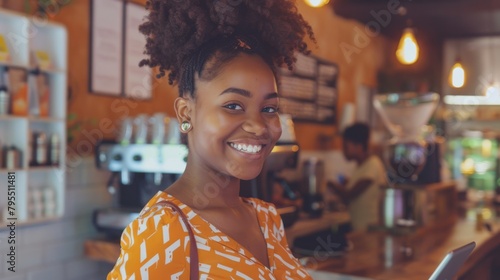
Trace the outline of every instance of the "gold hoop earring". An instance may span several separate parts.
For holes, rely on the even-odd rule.
[[[183,121],[181,124],[180,128],[181,132],[186,133],[190,131],[192,127],[190,122],[188,121]]]

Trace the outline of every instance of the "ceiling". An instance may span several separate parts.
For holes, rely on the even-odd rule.
[[[407,13],[403,16],[398,14],[390,14],[391,17],[386,26],[381,28],[380,32],[385,35],[391,38],[399,37],[408,19],[411,19],[412,25],[419,30],[433,37],[442,39],[447,38],[484,36],[485,35],[500,35],[500,0],[494,0],[383,0],[333,0],[330,4],[336,14],[345,18],[354,19],[366,24],[376,20],[374,14],[388,14],[388,2],[397,7],[401,6],[406,8]]]

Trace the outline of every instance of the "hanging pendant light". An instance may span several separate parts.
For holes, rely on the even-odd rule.
[[[464,86],[466,78],[465,71],[463,67],[459,58],[457,58],[451,69],[449,77],[449,83],[451,87],[456,88],[460,88]]]
[[[330,0],[305,0],[306,4],[312,7],[318,8],[316,7],[321,7],[329,3]]]
[[[396,53],[396,56],[399,62],[403,64],[408,65],[415,63],[418,59],[419,55],[419,47],[417,42],[415,38],[413,28],[408,28],[404,29],[401,39],[400,39]]]

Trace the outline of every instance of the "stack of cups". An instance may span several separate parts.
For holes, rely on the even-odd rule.
[[[31,188],[28,208],[29,218],[34,219],[40,219],[43,215],[43,209],[42,192],[40,188]]]

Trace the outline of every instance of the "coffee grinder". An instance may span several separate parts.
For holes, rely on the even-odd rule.
[[[425,209],[426,198],[422,194],[423,185],[419,183],[419,176],[424,169],[428,170],[440,160],[439,151],[433,150],[435,144],[426,142],[422,136],[423,129],[432,115],[439,101],[439,93],[428,93],[422,94],[411,92],[400,93],[381,94],[374,97],[374,106],[386,126],[393,136],[384,148],[384,160],[388,169],[389,184],[385,190],[381,205],[383,225],[387,228],[394,228],[398,226],[407,227],[422,225],[425,221]],[[433,180],[440,180],[435,175]],[[426,162],[429,166],[426,169]]]

